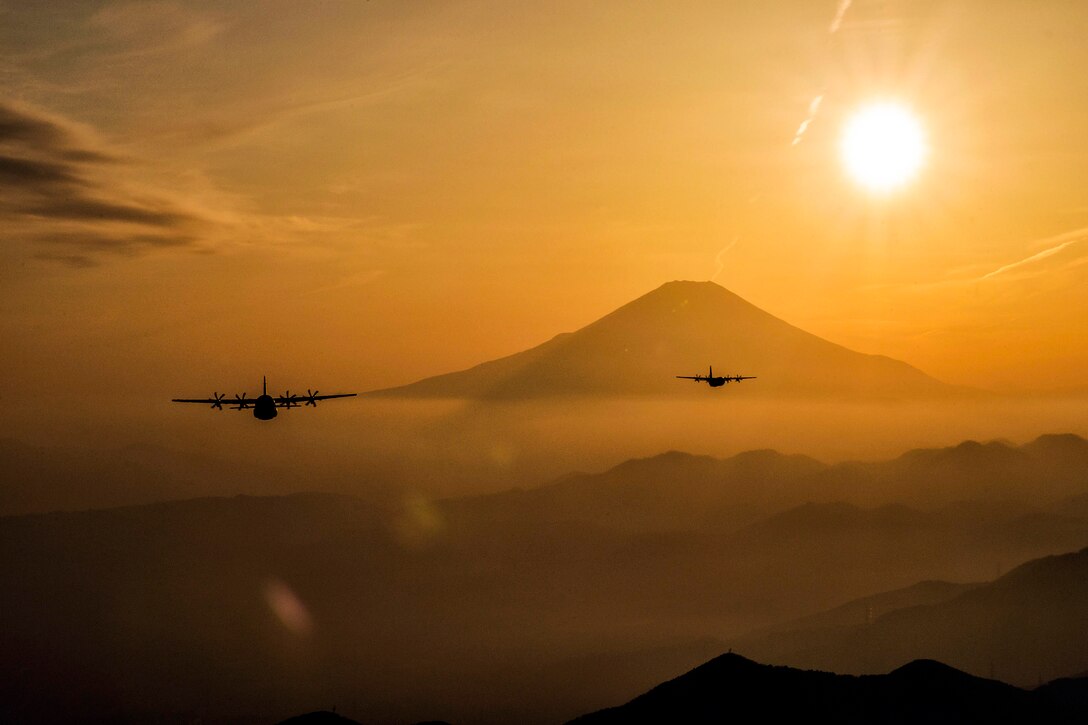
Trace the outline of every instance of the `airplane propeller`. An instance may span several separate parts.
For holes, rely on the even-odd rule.
[[[260,395],[249,398],[246,392],[233,394],[233,399],[228,398],[229,394],[216,391],[209,397],[193,398],[174,398],[171,402],[209,405],[214,410],[222,410],[228,408],[232,410],[250,410],[258,420],[271,420],[277,415],[276,409],[281,408],[316,407],[317,402],[332,398],[344,398],[355,397],[358,393],[340,393],[329,395],[321,395],[319,390],[307,389],[305,393],[293,393],[287,389],[281,397],[270,393],[266,382],[263,382]]]

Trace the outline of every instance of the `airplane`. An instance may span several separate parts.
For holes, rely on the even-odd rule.
[[[226,394],[213,393],[213,397],[208,399],[172,399],[172,402],[209,404],[213,409],[222,410],[224,402],[233,410],[244,410],[252,408],[254,417],[264,421],[271,420],[277,416],[277,408],[287,408],[298,407],[302,405],[316,407],[316,401],[338,398],[355,397],[357,393],[343,394],[319,395],[319,391],[307,391],[307,395],[293,395],[288,391],[281,396],[275,397],[267,393],[267,379],[262,377],[263,393],[255,399],[248,399],[243,391],[242,395],[235,394],[234,401],[226,400]]]
[[[693,380],[697,382],[707,382],[710,387],[720,387],[730,382],[739,382],[744,380],[755,379],[757,376],[743,376],[739,375],[727,376],[714,376],[712,366],[710,366],[707,376],[698,375],[692,376],[675,376],[679,379],[686,379]]]

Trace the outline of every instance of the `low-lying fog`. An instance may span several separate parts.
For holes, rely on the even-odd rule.
[[[890,458],[912,448],[954,445],[962,441],[1002,439],[1022,443],[1048,432],[1088,433],[1088,399],[999,397],[917,402],[833,402],[814,400],[772,401],[736,395],[732,386],[693,400],[571,398],[537,402],[493,403],[368,398],[322,403],[319,408],[283,411],[275,421],[255,421],[248,411],[215,411],[163,402],[122,406],[105,398],[101,407],[85,410],[61,406],[44,410],[26,407],[8,408],[2,437],[49,448],[70,447],[88,449],[92,458],[132,444],[160,446],[173,452],[228,461],[260,472],[267,492],[329,490],[352,493],[377,485],[409,486],[413,491],[442,496],[537,485],[573,471],[601,471],[627,459],[652,456],[672,449],[724,458],[746,450],[765,449],[804,454],[826,462]]]

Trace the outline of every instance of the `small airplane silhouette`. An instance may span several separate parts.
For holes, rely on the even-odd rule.
[[[206,399],[172,399],[172,402],[209,404],[213,409],[222,410],[225,402],[232,410],[243,410],[252,408],[254,417],[260,420],[271,420],[277,416],[277,408],[287,408],[298,407],[302,405],[316,407],[316,401],[338,398],[355,397],[357,393],[322,395],[318,395],[319,391],[307,391],[306,395],[293,395],[288,391],[281,396],[275,397],[268,394],[266,378],[262,378],[262,394],[254,399],[248,399],[243,391],[242,395],[235,394],[235,400],[226,400],[226,394],[213,393],[213,397]]]
[[[739,375],[727,376],[714,376],[712,366],[710,366],[707,376],[700,375],[690,376],[675,376],[679,379],[686,379],[693,380],[697,382],[707,382],[710,387],[720,387],[730,382],[739,382],[744,380],[755,379],[756,376],[743,376]]]

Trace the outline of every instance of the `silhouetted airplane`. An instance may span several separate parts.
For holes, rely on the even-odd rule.
[[[287,390],[283,396],[275,397],[267,394],[267,385],[266,378],[262,378],[262,394],[255,399],[246,399],[246,393],[236,394],[234,400],[225,402],[234,410],[242,410],[252,408],[254,417],[260,420],[271,420],[277,416],[277,408],[285,408],[298,407],[303,404],[316,407],[316,401],[338,398],[355,397],[356,393],[344,394],[318,395],[319,391],[308,391],[306,396],[293,395]],[[172,402],[209,404],[214,409],[222,410],[226,394],[220,394],[216,392],[211,399],[173,399]]]
[[[693,380],[697,382],[707,382],[710,387],[719,387],[731,382],[738,382],[750,379],[755,379],[756,376],[743,376],[739,375],[729,376],[714,376],[711,365],[706,376],[699,375],[691,376],[675,376],[679,379],[686,379]]]

